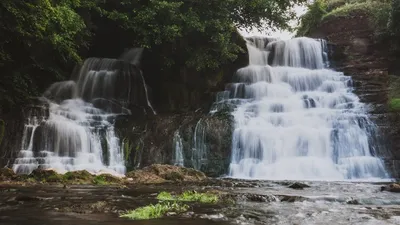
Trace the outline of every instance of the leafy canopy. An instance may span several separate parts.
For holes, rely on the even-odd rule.
[[[209,0],[205,1],[195,0],[32,0],[28,1],[18,0],[0,0],[0,67],[5,75],[0,81],[0,102],[4,108],[23,103],[27,97],[41,93],[48,85],[56,80],[65,79],[69,74],[74,64],[78,63],[84,58],[93,55],[86,55],[93,47],[99,38],[110,38],[109,45],[117,45],[128,48],[141,46],[160,53],[163,65],[167,67],[175,64],[179,67],[190,67],[199,70],[216,68],[225,63],[233,61],[243,49],[232,36],[236,29],[254,27],[261,28],[288,28],[288,21],[294,18],[295,14],[292,8],[295,4],[301,4],[307,0]],[[114,36],[114,29],[122,30],[126,37]],[[99,33],[102,29],[106,32]]]

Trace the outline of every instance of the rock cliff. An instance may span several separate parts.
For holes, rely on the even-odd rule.
[[[332,63],[331,67],[348,75],[352,76],[356,93],[360,98],[362,102],[368,103],[370,115],[379,128],[378,132],[374,138],[382,142],[380,149],[377,149],[378,154],[384,159],[387,166],[395,177],[400,177],[400,118],[399,113],[391,111],[389,107],[390,77],[389,70],[391,63],[389,43],[384,41],[377,41],[374,35],[375,29],[371,24],[370,16],[366,13],[360,12],[344,17],[336,17],[328,20],[324,20],[309,36],[316,38],[323,38],[328,41],[331,49],[331,54],[330,56]]]

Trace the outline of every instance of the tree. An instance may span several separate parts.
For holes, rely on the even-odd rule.
[[[170,59],[172,54],[178,54],[180,58],[185,59],[184,65],[198,69],[215,68],[228,61],[233,61],[242,49],[231,40],[232,32],[236,32],[236,27],[243,28],[256,27],[260,29],[273,27],[280,28],[288,28],[288,23],[295,15],[292,9],[294,5],[306,1],[300,0],[289,1],[283,0],[210,0],[206,1],[194,0],[122,0],[117,3],[113,1],[111,5],[109,2],[99,5],[101,13],[108,18],[117,22],[121,28],[132,31],[135,36],[135,44],[147,48],[153,48],[161,45],[170,50],[168,55],[164,55],[167,66],[173,63]]]
[[[56,80],[65,79],[69,74],[73,66],[87,56],[85,52],[91,52],[98,47],[97,41],[102,38],[110,40],[102,46],[113,44],[120,48],[143,47],[159,53],[163,66],[191,67],[200,70],[218,67],[222,64],[236,59],[238,53],[243,50],[232,37],[232,33],[236,31],[236,27],[279,28],[288,28],[287,22],[294,17],[293,6],[307,0],[210,0],[204,1],[194,0],[19,0],[1,0],[0,5],[0,69],[4,72],[0,81],[0,102],[3,110],[24,102],[27,97],[42,92],[48,85]],[[97,55],[113,57],[104,53],[102,48],[98,48]]]
[[[81,6],[81,1],[77,0],[64,1],[40,0],[25,1],[3,0],[0,3],[0,67],[3,72],[0,82],[0,100],[3,110],[17,104],[22,104],[28,96],[37,94],[36,89],[43,84],[43,86],[48,84],[45,80],[53,81],[64,78],[65,70],[70,69],[72,64],[80,61],[79,49],[87,44],[88,33],[84,22],[75,10]]]

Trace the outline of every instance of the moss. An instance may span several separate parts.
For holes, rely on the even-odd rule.
[[[36,169],[29,175],[29,177],[38,182],[53,182],[62,181],[63,179],[62,175],[57,174],[56,172],[52,170],[48,170]],[[51,181],[47,180],[50,179]]]
[[[84,171],[74,171],[65,173],[64,176],[63,176],[66,181],[71,181],[79,183],[91,183],[93,179],[94,176],[87,171],[83,170]]]
[[[120,217],[126,218],[134,220],[139,220],[154,219],[163,217],[166,213],[171,212],[181,213],[187,211],[189,207],[188,205],[183,204],[176,202],[173,203],[169,202],[163,202],[154,205],[150,205],[138,208],[134,210],[121,214]]]
[[[394,98],[389,101],[389,106],[390,110],[395,111],[400,111],[400,98]]]
[[[103,185],[118,184],[122,182],[122,180],[120,178],[113,176],[109,174],[100,174],[102,175],[94,176],[92,183],[98,185]]]

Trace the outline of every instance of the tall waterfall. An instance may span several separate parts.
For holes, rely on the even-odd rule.
[[[125,167],[123,154],[120,141],[115,132],[114,123],[118,115],[130,114],[130,106],[152,109],[148,99],[146,85],[140,70],[134,65],[125,60],[91,58],[86,60],[78,72],[73,75],[74,80],[56,83],[50,86],[44,94],[42,99],[48,107],[48,116],[38,113],[28,115],[22,142],[22,148],[13,166],[15,172],[28,174],[38,168],[53,169],[61,173],[76,170],[86,170],[93,173],[104,172],[125,174]]]
[[[382,162],[376,155],[376,148],[370,137],[375,125],[370,121],[366,112],[366,107],[352,91],[352,81],[350,77],[338,72],[328,69],[329,64],[327,60],[326,41],[307,38],[297,38],[285,41],[276,41],[262,38],[257,41],[247,40],[249,55],[250,65],[237,71],[233,83],[227,85],[226,91],[219,94],[219,103],[212,109],[216,111],[222,103],[235,106],[233,113],[235,121],[232,148],[232,157],[228,175],[238,178],[271,179],[322,180],[371,179],[389,177]]]

